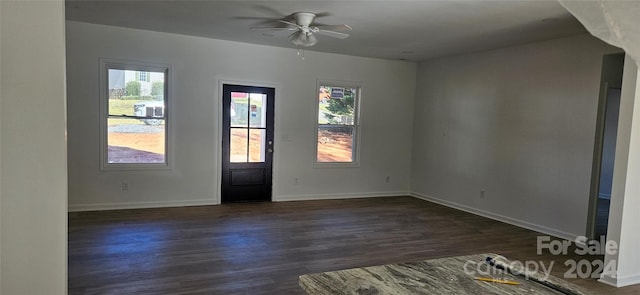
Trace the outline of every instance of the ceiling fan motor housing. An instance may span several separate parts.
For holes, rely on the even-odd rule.
[[[297,24],[303,27],[308,27],[314,20],[316,16],[314,13],[306,12],[298,12],[293,14]]]

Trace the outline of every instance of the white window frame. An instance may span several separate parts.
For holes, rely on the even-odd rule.
[[[100,83],[99,87],[100,107],[100,169],[105,171],[114,170],[165,170],[172,169],[173,158],[170,138],[172,126],[171,119],[171,114],[173,109],[170,94],[171,85],[170,84],[172,80],[170,76],[172,72],[170,65],[165,64],[125,60],[100,58]],[[164,97],[165,159],[165,163],[108,163],[108,137],[109,99],[109,77],[108,73],[109,69],[113,69],[152,72],[165,72],[165,78]]]
[[[315,120],[314,139],[314,168],[345,168],[360,167],[360,133],[361,128],[360,123],[360,114],[361,104],[362,88],[361,83],[357,82],[340,81],[332,80],[317,80],[317,83],[314,94],[315,111],[314,122]],[[356,89],[356,97],[354,101],[354,121],[353,125],[344,125],[347,126],[353,126],[353,135],[352,158],[352,162],[318,162],[318,132],[319,126],[325,124],[319,124],[319,109],[318,92],[321,86],[337,87],[352,88]]]

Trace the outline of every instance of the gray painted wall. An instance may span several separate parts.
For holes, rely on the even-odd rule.
[[[69,154],[69,206],[73,210],[213,204],[219,201],[218,190],[220,142],[220,99],[218,83],[219,79],[265,83],[276,85],[274,185],[274,200],[314,199],[359,196],[406,194],[409,189],[409,174],[416,63],[356,57],[307,51],[303,60],[296,54],[296,50],[155,32],[73,22],[67,22]],[[100,57],[156,62],[171,65],[170,97],[173,101],[171,135],[173,169],[162,171],[99,171],[99,132],[98,67]],[[354,81],[362,85],[360,168],[314,168],[314,140],[318,79]],[[121,181],[129,184],[129,191],[121,191]],[[388,175],[391,182],[384,182]]]
[[[587,35],[572,37],[478,53],[429,61],[419,64],[417,82],[412,163],[412,190],[418,195],[430,197],[457,206],[539,230],[570,238],[584,233],[588,209],[590,183],[602,55],[621,51]],[[481,198],[481,190],[486,192]]]

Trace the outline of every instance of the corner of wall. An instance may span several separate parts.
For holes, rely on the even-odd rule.
[[[571,241],[575,241],[577,237],[582,236],[581,234],[571,233],[562,231],[514,218],[464,205],[434,197],[414,192],[411,192],[409,195],[416,198],[441,205],[458,210],[467,212],[476,215],[513,225],[518,227],[527,229],[559,238]]]
[[[410,191],[438,197],[454,205],[465,205],[474,212],[492,216],[502,220],[507,216],[514,223],[565,238],[572,238],[575,232],[584,235],[593,151],[595,119],[602,55],[619,52],[619,48],[612,47],[591,36],[583,34],[493,50],[435,59],[418,64],[415,98]],[[561,204],[576,209],[569,212],[553,204]]]

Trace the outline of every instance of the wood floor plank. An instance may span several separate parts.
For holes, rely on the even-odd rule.
[[[561,263],[567,259],[602,259],[598,256],[579,257],[573,256],[536,255],[536,237],[542,234],[409,197],[388,197],[358,199],[270,203],[253,203],[210,206],[106,211],[69,213],[68,258],[69,294],[304,294],[298,283],[298,275],[343,269],[444,257],[490,252],[502,254],[513,260],[537,260],[545,262],[555,261],[553,274],[560,277],[568,269]],[[576,279],[570,281],[605,294],[640,294],[640,287],[614,288],[597,282],[593,279]]]

